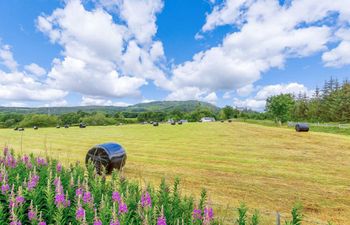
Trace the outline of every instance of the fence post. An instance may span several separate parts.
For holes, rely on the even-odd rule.
[[[278,211],[276,214],[276,225],[280,225],[280,214]]]

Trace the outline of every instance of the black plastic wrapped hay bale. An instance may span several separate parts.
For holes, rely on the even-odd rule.
[[[159,123],[157,122],[153,122],[153,126],[159,126]]]
[[[233,121],[230,119],[227,121],[230,123]]]
[[[116,143],[106,143],[97,145],[90,149],[87,154],[85,162],[88,164],[90,160],[91,161],[95,167],[97,172],[97,173],[101,174],[103,168],[105,168],[107,173],[110,173],[115,169],[121,170],[125,164],[127,156],[126,157],[126,152],[122,146]]]
[[[177,122],[173,121],[172,120],[171,125],[176,125],[176,123]]]
[[[18,129],[20,128],[16,127],[15,126],[14,131],[18,131]]]
[[[61,127],[58,125],[55,127],[58,129]]]
[[[70,125],[66,124],[65,123],[64,128],[69,128],[69,126]]]
[[[309,125],[304,123],[297,123],[295,126],[295,130],[298,132],[308,132],[309,130]]]
[[[80,123],[79,126],[81,128],[86,128],[86,125],[84,123]]]
[[[33,129],[36,130],[38,129],[38,126],[34,126]]]
[[[182,121],[178,121],[178,125],[182,125]]]
[[[18,131],[24,131],[24,128],[18,128]]]

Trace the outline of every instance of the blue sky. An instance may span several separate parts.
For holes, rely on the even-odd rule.
[[[287,1],[267,0],[226,0],[222,1],[208,0],[193,0],[189,1],[171,0],[83,0],[29,0],[0,1],[0,105],[11,106],[60,106],[83,105],[125,105],[156,100],[185,100],[194,99],[210,102],[219,106],[229,105],[262,110],[268,96],[280,93],[295,93],[304,92],[311,96],[315,87],[320,86],[331,76],[340,80],[350,79],[350,9],[350,2],[341,0],[325,0],[321,4],[314,0]]]

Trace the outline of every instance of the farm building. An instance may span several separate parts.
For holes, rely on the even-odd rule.
[[[200,122],[215,122],[215,118],[211,117],[205,117],[201,118]]]

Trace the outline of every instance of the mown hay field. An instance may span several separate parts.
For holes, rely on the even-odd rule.
[[[131,179],[137,179],[142,183],[151,182],[157,184],[163,176],[171,182],[176,176],[180,177],[183,192],[198,196],[202,188],[206,188],[210,196],[209,200],[220,216],[227,217],[226,223],[231,223],[232,214],[240,202],[245,202],[250,209],[259,209],[263,224],[273,224],[276,210],[282,213],[282,220],[287,216],[294,203],[299,201],[304,205],[305,224],[324,224],[328,221],[332,221],[339,225],[350,224],[350,136],[321,133],[297,133],[291,129],[277,128],[239,122],[227,123],[218,123],[192,123],[173,126],[161,123],[159,127],[154,127],[150,125],[134,125],[78,128],[60,129],[52,128],[26,129],[22,132],[5,129],[0,129],[0,143],[9,145],[18,153],[31,153],[45,155],[59,159],[66,163],[78,161],[83,162],[88,149],[96,144],[111,141],[118,142],[126,148],[128,157],[125,169],[125,176]]]

